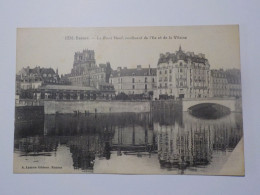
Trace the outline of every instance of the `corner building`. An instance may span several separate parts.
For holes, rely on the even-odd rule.
[[[210,65],[204,54],[200,53],[196,55],[192,52],[184,52],[180,46],[178,51],[172,53],[160,54],[160,56],[157,67],[157,88],[156,93],[154,97],[158,99],[169,98],[204,98],[210,96]]]

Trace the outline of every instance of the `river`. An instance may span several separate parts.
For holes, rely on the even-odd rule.
[[[68,114],[48,115],[44,115],[44,119],[31,120],[19,122],[16,122],[15,129],[14,154],[14,172],[29,173],[108,173],[133,174],[218,174],[222,171],[240,140],[243,136],[242,113],[232,113],[217,119],[207,119],[197,118],[191,115],[187,112],[176,112],[164,111],[166,112],[143,113],[82,114],[78,116]]]

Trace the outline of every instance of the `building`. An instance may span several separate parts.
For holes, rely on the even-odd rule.
[[[211,70],[211,87],[210,85],[211,91],[211,97],[219,97],[228,96],[229,92],[228,87],[228,79],[226,73],[223,69],[218,69],[220,70]]]
[[[99,94],[98,90],[92,87],[86,87],[67,85],[47,85],[42,87],[37,91],[34,93],[38,94],[33,96],[37,96],[37,99],[54,100],[96,100],[99,95]]]
[[[84,50],[81,52],[76,52],[74,55],[74,60],[73,67],[70,74],[67,75],[68,78],[72,85],[81,86],[89,86],[96,87],[98,90],[100,84],[105,83],[109,83],[109,78],[112,70],[109,62],[105,63],[107,64],[102,64],[96,65],[95,54],[94,50]]]
[[[210,96],[210,65],[204,54],[198,53],[200,54],[195,55],[194,52],[184,52],[180,46],[178,51],[172,53],[160,54],[157,67],[157,89],[156,93],[155,98],[161,99],[168,98],[204,98]]]
[[[239,69],[229,69],[224,71],[223,69],[218,69],[220,70],[211,70],[211,96],[214,97],[240,97],[242,96],[241,89],[241,74]]]
[[[111,74],[110,79],[110,83],[114,86],[116,93],[117,94],[124,93],[128,95],[133,94],[143,94],[152,95],[154,90],[156,89],[156,68],[150,68],[150,64],[148,68],[142,68],[142,66],[137,64],[137,68],[133,68],[131,69],[118,67],[117,70],[113,71]]]
[[[33,89],[37,89],[43,85],[50,84],[59,84],[60,78],[58,74],[58,70],[57,68],[56,72],[51,68],[42,68],[38,66],[34,67],[36,68],[30,68],[29,66],[25,68],[23,68],[21,69],[18,74],[16,80],[20,82],[19,84],[19,88],[23,90]]]
[[[68,79],[68,80],[71,85],[78,86],[93,87],[100,91],[101,95],[104,99],[109,99],[114,96],[115,92],[113,85],[109,84],[109,78],[112,71],[112,70],[111,66],[109,62],[102,64],[96,65],[95,54],[94,50],[88,50],[85,49],[81,52],[76,52],[74,55],[74,60],[73,67],[70,74],[68,74],[64,77]]]
[[[228,96],[233,97],[242,97],[241,80],[241,73],[239,69],[230,69],[226,71],[227,78],[228,84],[229,93]]]

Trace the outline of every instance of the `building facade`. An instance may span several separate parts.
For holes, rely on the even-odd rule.
[[[171,53],[161,54],[158,62],[157,69],[157,89],[155,97],[159,99],[166,98],[204,98],[210,96],[210,65],[204,54],[199,54],[195,55],[194,52],[184,52],[180,46],[178,51]]]
[[[229,91],[228,88],[228,81],[226,73],[223,69],[218,69],[220,70],[211,70],[211,97],[221,97],[228,96]]]
[[[214,97],[240,97],[242,96],[241,89],[241,74],[239,69],[229,69],[224,71],[223,69],[218,69],[220,70],[211,70],[211,96]]]
[[[118,67],[117,70],[113,71],[110,77],[110,83],[114,86],[116,93],[117,94],[124,93],[128,95],[137,94],[143,94],[152,95],[154,90],[156,89],[156,69],[154,68],[144,68],[143,69],[141,65],[138,65],[137,68],[131,69]]]
[[[37,89],[43,85],[50,84],[59,84],[60,80],[60,78],[58,74],[58,70],[57,68],[56,72],[51,68],[42,68],[38,66],[34,67],[36,68],[30,68],[29,66],[25,68],[23,68],[21,69],[18,74],[16,78],[16,81],[20,83],[16,85],[19,86],[19,89],[24,90],[33,89]]]
[[[81,52],[76,52],[74,55],[74,60],[73,67],[70,74],[66,75],[72,85],[81,86],[89,86],[99,88],[99,85],[103,83],[107,83],[109,82],[109,78],[112,70],[109,62],[102,64],[97,65],[96,63],[94,50],[84,50]]]
[[[109,78],[112,71],[112,69],[109,62],[102,64],[97,65],[96,63],[94,50],[88,50],[85,49],[81,52],[76,52],[74,55],[74,60],[73,67],[70,74],[66,75],[66,76],[71,84],[71,85],[78,86],[93,87],[100,91],[103,97],[106,98],[110,97],[109,98],[114,96],[115,91],[112,84],[111,86],[109,83]]]

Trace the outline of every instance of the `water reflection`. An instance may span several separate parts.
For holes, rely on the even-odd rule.
[[[71,162],[65,166],[71,166],[75,170],[94,172],[100,168],[100,162],[106,161],[110,161],[116,164],[124,163],[124,158],[129,157],[127,163],[135,163],[140,158],[151,162],[151,174],[156,167],[160,170],[156,173],[167,171],[170,172],[175,170],[178,173],[184,173],[187,169],[195,171],[200,170],[202,166],[206,169],[211,164],[224,152],[232,152],[242,136],[242,115],[239,113],[233,113],[220,119],[212,120],[205,120],[196,118],[187,113],[164,112],[158,113],[139,113],[95,114],[75,116],[69,115],[44,115],[44,121],[39,121],[39,125],[33,126],[29,122],[28,125],[16,123],[15,144],[15,152],[19,154],[18,160],[24,158],[29,159],[34,156],[33,164],[42,163],[42,156],[47,164],[49,156],[54,157],[58,162],[65,161]],[[28,132],[34,132],[29,136]],[[145,163],[141,166],[148,166]],[[157,158],[157,162],[153,160]]]

